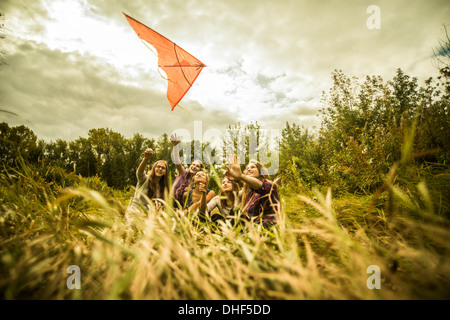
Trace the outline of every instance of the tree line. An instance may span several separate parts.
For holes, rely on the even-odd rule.
[[[144,150],[151,147],[155,152],[152,159],[168,161],[170,179],[174,180],[176,171],[171,155],[173,146],[168,133],[163,133],[158,139],[148,138],[138,133],[134,134],[130,139],[108,128],[89,129],[87,138],[81,137],[72,141],[67,141],[60,139],[48,142],[39,139],[33,131],[24,125],[11,127],[3,121],[0,125],[0,159],[4,165],[11,167],[16,166],[18,160],[22,159],[31,164],[54,166],[85,177],[99,176],[110,187],[122,189],[137,184],[136,170],[143,157]],[[222,137],[224,144],[230,144],[235,148],[241,138],[245,136],[243,144],[249,145],[249,131],[256,133],[257,144],[262,146],[265,138],[258,123],[243,127],[239,124],[229,125],[227,130],[234,132],[232,137]],[[197,157],[199,148],[203,153],[216,156],[215,150],[207,152],[211,142],[192,141],[182,141],[180,149],[180,157],[188,165]],[[220,170],[219,166],[215,166],[209,159],[203,159],[207,171],[211,172],[213,165],[215,170]],[[216,181],[211,181],[213,186],[217,187]],[[247,154],[244,161],[249,161],[249,155]],[[222,151],[226,155],[225,146]]]
[[[147,146],[156,150],[155,158],[169,160],[172,146],[166,133],[158,139],[149,139],[140,134],[135,134],[127,140],[123,135],[108,128],[90,129],[87,138],[81,137],[72,141],[67,141],[60,139],[48,142],[38,139],[35,133],[24,125],[12,127],[3,122],[0,126],[0,158],[3,163],[9,166],[14,166],[19,157],[30,163],[55,166],[85,177],[98,176],[111,187],[122,188],[136,183],[136,170],[143,156],[143,152]],[[170,160],[171,169],[175,168]]]
[[[367,76],[364,82],[348,77],[341,70],[332,73],[333,87],[322,96],[322,124],[317,133],[313,134],[295,124],[287,124],[283,130],[281,144],[280,171],[285,179],[296,184],[317,185],[326,185],[350,192],[373,192],[384,180],[391,167],[402,158],[402,154],[407,147],[412,163],[422,167],[428,164],[440,164],[443,171],[448,169],[450,142],[450,83],[448,78],[428,79],[423,86],[418,86],[417,79],[407,75],[399,68],[393,79],[385,82],[380,76]]]
[[[286,123],[279,138],[278,154],[279,170],[274,178],[278,178],[281,184],[296,189],[318,185],[328,186],[349,192],[373,192],[383,182],[391,167],[402,158],[407,139],[412,162],[418,166],[439,164],[439,170],[448,171],[450,143],[450,115],[449,110],[450,86],[447,78],[429,79],[420,87],[416,78],[407,75],[399,68],[392,81],[384,81],[380,76],[367,76],[363,82],[347,76],[341,71],[332,72],[333,85],[328,92],[323,92],[320,114],[322,118],[321,126],[314,131],[293,123]],[[81,137],[71,142],[60,139],[49,142],[40,141],[32,130],[23,125],[12,127],[3,122],[0,126],[0,159],[6,166],[13,166],[19,156],[29,162],[56,166],[85,177],[98,176],[111,187],[124,188],[136,184],[136,171],[146,147],[155,149],[154,159],[166,159],[173,180],[176,168],[171,160],[172,143],[168,134],[164,133],[157,139],[150,139],[135,133],[130,139],[108,128],[90,129],[87,138]],[[258,146],[267,144],[267,137],[261,134],[262,129],[258,123],[242,126],[238,123],[226,128],[235,132],[234,137],[244,136],[245,148],[249,149],[249,132],[256,133]],[[194,159],[195,141],[186,141],[191,147],[191,159]],[[247,151],[246,158],[240,163],[247,163],[249,155]],[[203,143],[202,150],[208,147],[208,143]]]

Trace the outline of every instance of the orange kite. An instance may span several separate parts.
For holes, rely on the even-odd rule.
[[[144,40],[154,47],[158,53],[158,66],[166,73],[168,82],[167,97],[173,110],[191,87],[205,65],[199,60],[174,43],[157,32],[148,27],[127,15],[123,13],[131,26],[140,38]]]

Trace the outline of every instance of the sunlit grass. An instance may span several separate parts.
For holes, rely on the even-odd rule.
[[[131,216],[125,214],[128,202],[125,195],[119,195],[95,180],[84,179],[49,168],[32,168],[23,164],[21,168],[4,170],[1,175],[0,258],[0,292],[5,299],[298,299],[445,299],[450,297],[449,230],[450,222],[425,183],[419,183],[411,190],[398,187],[393,183],[372,202],[374,195],[359,196],[347,195],[333,200],[332,190],[322,193],[316,190],[284,196],[280,226],[268,231],[252,224],[243,229],[229,221],[218,225],[198,222],[193,216],[186,216],[170,207],[161,211],[152,210]],[[66,268],[77,264],[81,270],[81,289],[68,290]],[[378,265],[381,271],[381,289],[370,290],[367,286],[367,267]]]

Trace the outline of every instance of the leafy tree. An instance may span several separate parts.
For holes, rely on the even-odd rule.
[[[144,152],[146,148],[150,148],[155,149],[155,140],[146,138],[139,134],[135,133],[132,138],[127,141],[125,145],[126,165],[126,179],[125,184],[134,186],[137,184],[136,171],[143,157]]]
[[[50,164],[63,168],[70,171],[69,145],[67,142],[61,139],[58,139],[54,142],[52,141],[46,144],[44,148],[45,161]]]
[[[284,181],[293,185],[298,189],[306,185],[314,185],[323,180],[322,177],[322,168],[323,160],[321,156],[320,149],[317,138],[307,130],[294,123],[290,124],[287,122],[285,127],[282,131],[282,137],[280,143],[280,176]]]
[[[37,141],[37,137],[32,130],[23,125],[10,128],[7,123],[4,122],[0,124],[0,159],[2,163],[13,166],[20,156],[26,161],[37,162],[43,151],[42,149],[43,145]]]
[[[439,46],[434,49],[434,64],[438,69],[441,75],[438,79],[441,82],[437,85],[442,85],[445,89],[444,98],[449,99],[450,97],[450,39],[446,24],[442,27],[444,28],[445,38],[438,40]]]
[[[373,191],[378,187],[393,164],[401,158],[404,139],[415,121],[415,138],[411,146],[413,154],[422,155],[414,159],[417,164],[428,162],[448,163],[450,129],[449,100],[445,95],[445,89],[431,78],[425,82],[425,86],[419,87],[416,78],[407,75],[399,68],[393,80],[385,82],[380,76],[367,76],[364,82],[360,83],[357,78],[349,78],[340,71],[334,71],[332,75],[333,85],[329,92],[323,94],[322,124],[317,136],[308,135],[307,131],[302,131],[297,125],[288,123],[283,131],[281,143],[281,157],[280,166],[285,180],[297,184],[306,183],[311,186],[316,183],[334,186],[340,190],[363,192]]]
[[[97,175],[97,164],[95,156],[89,139],[83,138],[81,137],[76,140],[69,143],[68,151],[69,157],[69,164],[73,167],[75,172],[85,177],[88,177]]]

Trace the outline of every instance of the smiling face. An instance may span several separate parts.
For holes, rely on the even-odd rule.
[[[258,178],[260,176],[260,172],[256,164],[251,162],[252,163],[249,163],[244,173],[246,175],[250,177]]]
[[[167,168],[165,163],[161,161],[160,161],[156,163],[155,164],[153,168],[155,176],[160,177],[164,176],[166,174]]]
[[[191,174],[195,174],[200,171],[203,167],[202,161],[196,160],[190,165],[189,170],[189,171]]]
[[[196,183],[200,182],[206,184],[207,184],[207,176],[205,172],[202,171],[198,171],[193,178],[194,183]]]
[[[224,191],[232,191],[233,189],[233,185],[231,181],[227,178],[225,178],[222,180],[221,189]]]

